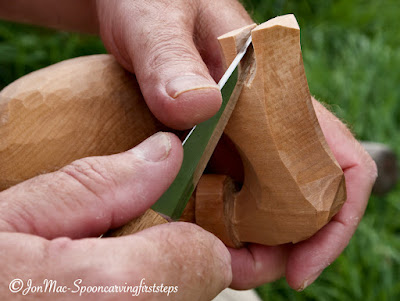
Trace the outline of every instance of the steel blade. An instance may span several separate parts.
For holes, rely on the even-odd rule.
[[[183,142],[184,154],[183,162],[180,170],[174,181],[169,188],[153,206],[152,209],[160,213],[168,216],[175,220],[180,217],[196,186],[217,144],[229,119],[239,97],[244,80],[250,64],[250,55],[245,57],[251,43],[251,35],[243,47],[218,83],[221,91],[223,101],[220,109],[212,118],[193,127]],[[239,67],[242,60],[242,69],[239,73]],[[246,60],[248,64],[243,64]]]

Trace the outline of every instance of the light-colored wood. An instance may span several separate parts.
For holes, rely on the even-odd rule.
[[[210,212],[200,212],[205,216],[201,219],[196,211],[196,222],[206,228],[211,228],[214,221],[206,219],[209,214],[219,216],[230,211],[230,231],[239,242],[254,242],[269,245],[274,245],[303,240],[309,237],[326,224],[341,207],[346,196],[343,172],[333,156],[325,140],[314,112],[302,61],[299,26],[293,15],[287,15],[270,20],[252,30],[253,44],[255,52],[256,65],[245,86],[236,108],[225,130],[225,134],[229,137],[238,151],[242,160],[244,172],[244,183],[240,191],[222,197],[219,201],[224,203],[224,207],[213,203],[218,201],[213,195],[210,185],[203,192],[198,186],[196,198],[196,208],[201,200],[210,207]],[[223,36],[221,43],[228,62],[234,58],[237,32]],[[217,192],[224,185],[221,183],[214,188]],[[224,240],[225,231],[218,236]],[[220,208],[220,214],[215,212],[215,208]],[[208,194],[213,197],[204,198]],[[222,208],[229,205],[230,209]]]
[[[227,104],[226,104],[222,113],[218,118],[210,138],[207,142],[203,153],[199,148],[201,157],[193,174],[191,175],[186,175],[192,180],[191,184],[195,186],[201,177],[208,162],[222,134],[239,98],[243,85],[253,61],[252,49],[246,52],[246,54],[241,61],[240,64],[239,72],[236,84]],[[140,229],[142,229],[142,224],[146,224],[146,228],[157,220],[152,220],[156,213],[152,212],[151,216],[146,212],[144,217],[140,217],[130,222],[113,233],[117,233],[120,235],[126,235],[135,233]],[[188,203],[182,215],[181,220],[185,220],[191,222],[195,222],[194,199],[192,196],[191,199]],[[184,160],[181,168],[187,167]],[[194,149],[186,148],[185,153]],[[201,124],[195,130],[201,130]],[[181,196],[175,194],[175,197],[180,198]],[[249,37],[250,33],[248,33],[246,39]],[[148,217],[148,221],[146,221],[146,217]]]
[[[0,191],[39,174],[54,171],[79,158],[90,156],[118,153],[129,149],[164,127],[156,120],[146,106],[135,78],[123,70],[111,55],[95,55],[68,60],[34,72],[15,81],[0,92]]]
[[[179,220],[180,221],[188,222],[192,223],[196,223],[195,216],[195,199],[194,197],[195,191],[192,196],[186,206]]]
[[[233,206],[234,196],[236,192],[235,184],[229,176],[221,175],[203,175],[199,182],[196,192],[196,202],[195,207],[196,219],[196,223],[205,229],[217,235],[226,245],[237,248],[241,247],[243,245],[240,240],[236,235],[231,219]]]
[[[201,179],[195,198],[185,216],[221,237],[228,244],[237,247],[246,242],[252,242],[273,245],[306,239],[327,223],[343,204],[346,195],[343,174],[325,141],[314,112],[302,62],[298,25],[294,17],[290,15],[271,20],[257,27],[252,25],[223,36],[220,40],[228,66],[248,34],[252,30],[255,60],[235,110],[226,128],[224,140],[229,147],[237,151],[235,164],[241,168],[223,168],[214,170],[234,171],[233,180],[225,176],[213,176]],[[127,150],[159,130],[168,130],[159,123],[147,109],[135,79],[121,68],[110,55],[97,55],[70,60],[43,69],[21,78],[0,92],[0,189],[4,189],[39,174],[54,171],[76,159],[88,156],[112,154]],[[219,160],[218,165],[230,165],[231,161]]]
[[[116,237],[128,235],[133,234],[154,226],[164,224],[169,222],[160,215],[154,211],[149,209],[144,212],[144,214],[132,220],[125,225],[119,228],[110,231],[106,233],[103,237]]]

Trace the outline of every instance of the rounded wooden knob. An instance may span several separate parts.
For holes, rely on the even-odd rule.
[[[231,218],[232,215],[234,195],[236,190],[234,181],[228,176],[224,175],[211,175],[207,174],[202,176],[198,184],[195,194],[195,219],[196,223],[205,229],[217,235],[226,245],[238,248],[242,246],[241,240],[237,236]]]

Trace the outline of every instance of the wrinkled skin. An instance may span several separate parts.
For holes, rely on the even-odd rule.
[[[290,286],[298,290],[305,289],[340,254],[349,242],[364,212],[376,174],[376,165],[343,124],[314,99],[314,106],[324,134],[336,158],[344,171],[347,189],[347,201],[332,221],[311,238],[298,244],[270,247],[252,244],[241,250],[227,249],[217,238],[196,226],[185,223],[175,223],[158,226],[127,237],[100,239],[92,238],[141,214],[155,202],[173,180],[182,161],[182,150],[179,140],[171,134],[152,137],[134,150],[112,156],[88,158],[77,161],[55,173],[39,176],[0,193],[1,261],[11,263],[3,266],[0,279],[4,288],[14,278],[42,280],[46,278],[64,281],[70,285],[78,277],[91,284],[115,284],[127,282],[134,285],[145,277],[147,283],[163,283],[179,286],[179,291],[174,300],[209,300],[227,286],[240,289],[251,288],[285,276]],[[12,2],[0,0],[0,16],[12,19],[60,28],[99,32],[107,48],[125,68],[135,73],[145,99],[155,116],[168,126],[178,129],[185,129],[210,117],[217,111],[221,102],[221,96],[215,83],[224,71],[216,37],[224,33],[251,23],[251,19],[239,3],[233,0],[154,1],[136,0],[71,1],[65,2],[46,0],[35,1],[17,0]],[[33,10],[31,6],[54,7],[56,16],[45,13],[53,10]],[[108,294],[85,296],[94,300],[116,298]],[[145,299],[164,299],[165,295],[154,294],[139,296]],[[2,299],[10,299],[9,291],[2,290]],[[162,155],[153,151],[162,148],[167,154]],[[133,298],[129,295],[117,295],[121,299]],[[67,294],[59,297],[68,299],[75,296]],[[42,297],[53,299],[49,294]],[[144,159],[147,153],[151,160]]]
[[[217,37],[234,29],[253,23],[247,13],[237,1],[230,0],[218,1],[209,0],[199,1],[139,1],[119,1],[117,5],[106,0],[97,2],[101,36],[108,50],[114,54],[119,62],[127,69],[135,73],[142,92],[149,107],[155,116],[163,123],[173,128],[180,129],[186,129],[213,116],[219,108],[222,100],[221,95],[214,80],[218,80],[222,75],[224,71]]]
[[[0,261],[4,263],[0,275],[2,289],[0,294],[3,301],[20,295],[12,295],[6,288],[15,277],[26,281],[31,278],[38,286],[45,279],[53,279],[74,289],[73,282],[77,279],[82,279],[84,285],[136,285],[144,278],[147,285],[167,285],[178,286],[178,292],[170,295],[179,300],[209,300],[230,284],[232,278],[229,252],[216,237],[195,225],[184,223],[173,223],[151,228],[136,234],[119,238],[87,238],[97,237],[109,229],[123,225],[135,216],[139,216],[157,200],[173,180],[179,169],[182,158],[182,149],[179,138],[171,134],[157,134],[131,150],[120,154],[104,157],[94,157],[78,160],[56,172],[39,176],[24,182],[0,193]],[[131,294],[85,294],[85,300],[100,300],[105,299],[132,300]],[[138,296],[146,301],[150,298],[167,299],[167,294],[143,294]],[[58,298],[76,298],[77,294],[58,294]],[[45,293],[40,297],[54,301],[54,295]],[[27,294],[33,298],[37,294]]]

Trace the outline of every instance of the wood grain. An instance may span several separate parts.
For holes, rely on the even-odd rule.
[[[163,224],[168,223],[168,221],[156,212],[150,209],[148,209],[140,216],[132,220],[125,225],[119,228],[112,230],[108,231],[103,237],[117,237],[121,236],[130,235],[146,229],[155,226]]]
[[[345,200],[346,194],[343,173],[326,142],[314,112],[302,61],[299,28],[293,14],[273,19],[259,26],[251,25],[222,36],[220,42],[228,66],[251,31],[254,49],[254,61],[236,107],[226,127],[223,142],[230,141],[222,150],[236,149],[235,162],[227,160],[230,156],[223,156],[217,164],[226,166],[220,169],[228,173],[202,178],[185,217],[217,235],[228,244],[237,247],[247,242],[275,245],[303,240],[311,236],[328,222],[338,212]],[[159,130],[168,130],[159,123],[147,108],[135,78],[120,67],[111,55],[96,55],[69,60],[32,73],[16,81],[0,92],[0,189],[4,189],[37,175],[56,170],[77,159],[88,156],[105,155],[121,152],[131,148]],[[146,212],[146,216],[133,222],[139,224],[141,229],[146,226],[163,222],[155,214]],[[235,164],[241,168],[231,168],[229,164]]]
[[[79,158],[90,156],[113,154],[128,150],[159,130],[164,128],[153,116],[145,104],[135,77],[124,71],[111,55],[95,55],[65,61],[29,74],[12,83],[0,92],[0,191],[39,174],[56,170]]]
[[[223,213],[230,212],[229,232],[234,233],[233,237],[241,242],[254,242],[269,245],[275,245],[303,240],[311,236],[328,222],[338,212],[346,198],[344,175],[327,144],[320,128],[313,108],[303,65],[300,44],[300,31],[294,15],[287,15],[270,20],[252,30],[253,43],[256,63],[243,90],[236,108],[225,130],[226,134],[240,154],[244,170],[244,180],[242,189],[236,193],[229,193],[232,200],[228,201],[229,196],[222,196],[220,201],[233,207],[230,211],[222,206]],[[228,62],[234,58],[238,35],[236,31],[222,37],[221,44]],[[206,218],[218,205],[212,205],[209,212],[201,212],[205,217],[200,219],[196,211],[196,221],[205,228],[211,228],[213,221]],[[197,188],[197,195],[211,195],[211,185],[205,185],[209,191],[204,192]],[[206,204],[216,202],[215,197],[202,199]],[[221,183],[214,188],[217,192],[223,184]],[[224,239],[226,232],[222,232],[219,238]]]

